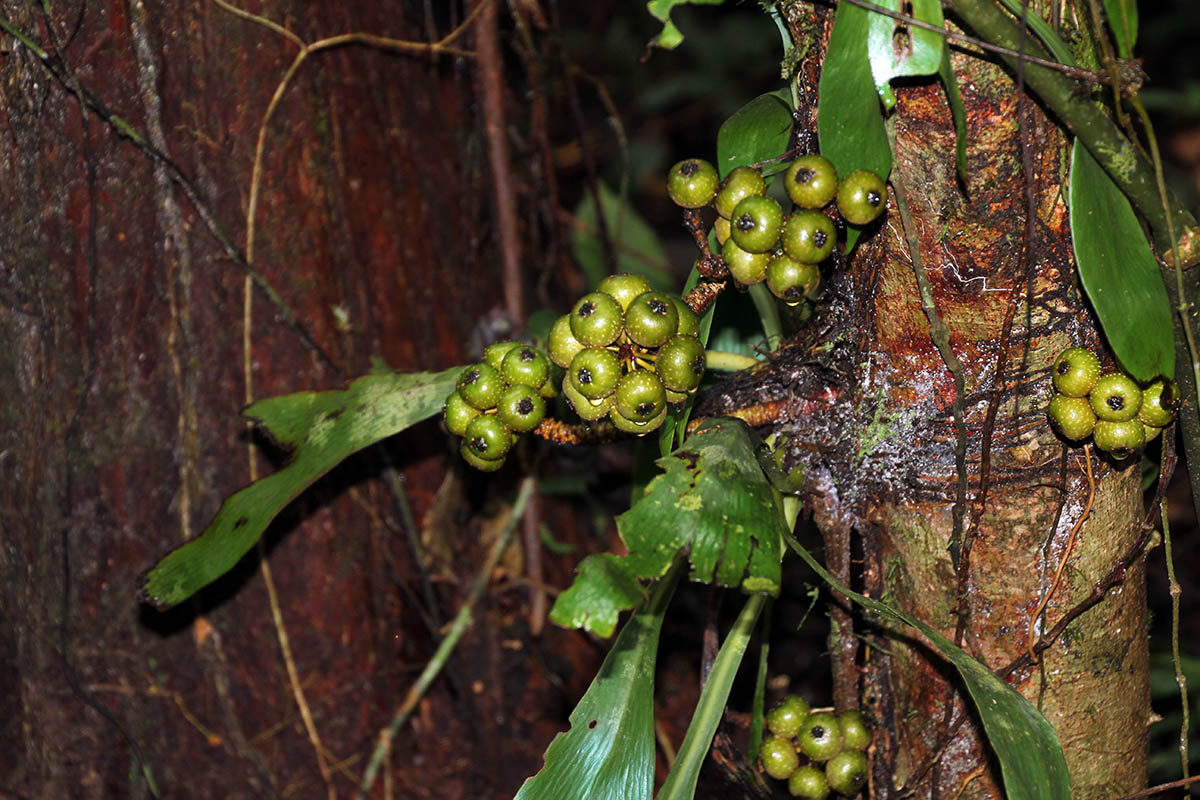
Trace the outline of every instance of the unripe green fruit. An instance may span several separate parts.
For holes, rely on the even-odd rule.
[[[811,713],[805,721],[797,738],[798,749],[814,761],[827,761],[843,749],[843,740],[838,719],[829,713]]]
[[[681,335],[687,335],[698,336],[700,320],[698,315],[679,297],[672,295],[670,300],[676,309],[679,322],[677,334]]]
[[[790,794],[795,797],[807,798],[805,800],[825,800],[832,791],[825,771],[810,764],[806,764],[798,768],[790,777],[788,781],[788,789]]]
[[[609,418],[615,427],[624,432],[641,436],[658,429],[666,419],[667,409],[665,405],[657,415],[644,422],[638,422],[628,419],[621,415],[614,405],[609,414]]]
[[[677,335],[667,340],[659,350],[655,364],[655,371],[661,380],[665,388],[678,392],[689,393],[698,387],[703,376],[706,360],[704,347],[696,337]]]
[[[611,295],[601,292],[593,292],[583,296],[577,301],[570,314],[570,324],[571,332],[578,341],[588,347],[602,347],[613,343],[618,337],[622,329],[623,319],[623,310],[620,305]]]
[[[1134,418],[1121,421],[1097,421],[1092,434],[1094,442],[1099,449],[1109,454],[1114,458],[1120,460],[1128,457],[1142,448],[1145,443],[1145,428],[1140,420]]]
[[[637,423],[648,422],[665,409],[666,399],[663,383],[656,374],[643,370],[635,370],[624,375],[616,385],[614,410],[627,420]]]
[[[627,309],[632,301],[641,294],[651,291],[651,286],[643,276],[626,273],[620,273],[604,277],[597,286],[596,290],[610,295],[617,301],[623,311]]]
[[[513,340],[508,340],[490,344],[484,349],[481,360],[497,370],[501,370],[504,357],[514,348],[522,346],[521,342]]]
[[[547,338],[547,349],[552,362],[561,368],[566,368],[577,353],[584,348],[584,344],[577,340],[571,330],[570,323],[571,319],[570,315],[563,315],[553,324]]]
[[[511,448],[514,441],[512,433],[502,420],[491,414],[482,414],[471,421],[464,433],[464,444],[476,457],[489,461],[502,460]]]
[[[836,234],[832,220],[818,211],[804,210],[790,215],[785,222],[781,237],[782,245],[788,256],[800,262],[816,264],[827,258],[832,252],[836,242]]]
[[[1142,403],[1142,392],[1133,379],[1129,376],[1119,372],[1111,372],[1100,376],[1089,395],[1089,401],[1098,420],[1114,422],[1129,420],[1136,416]]]
[[[1054,387],[1059,393],[1071,397],[1084,397],[1091,391],[1100,375],[1100,361],[1093,352],[1085,348],[1071,347],[1061,352],[1055,360],[1052,369]]]
[[[664,387],[666,397],[668,404],[678,404],[687,400],[690,394],[685,392],[680,392]]]
[[[810,154],[798,158],[785,172],[784,185],[789,197],[798,207],[808,209],[821,209],[836,197],[838,186],[838,177],[834,165],[822,156],[815,154]]]
[[[728,219],[719,216],[715,221],[713,227],[713,231],[718,244],[723,246],[729,239],[731,235],[731,225]]]
[[[624,314],[624,327],[626,335],[634,342],[648,348],[659,347],[677,332],[679,322],[678,311],[666,293],[646,292],[634,299]]]
[[[764,769],[771,777],[782,780],[788,779],[796,770],[799,766],[799,758],[791,742],[786,739],[776,736],[768,736],[763,741],[760,748],[760,756]]]
[[[484,459],[479,457],[469,446],[465,438],[460,445],[460,455],[466,463],[478,470],[486,472],[496,471],[502,467],[505,461],[504,456],[497,459]]]
[[[548,380],[538,389],[540,395],[545,398],[553,398],[557,396],[561,385],[565,376],[565,369],[551,361],[549,368]]]
[[[843,178],[839,185],[837,193],[837,207],[843,219],[850,224],[862,226],[872,222],[886,209],[887,188],[883,178],[868,170],[854,170]]]
[[[712,200],[719,183],[719,176],[715,168],[707,161],[700,159],[686,159],[675,164],[668,173],[667,190],[672,201],[683,208],[699,208],[709,204]]]
[[[620,362],[616,353],[604,348],[593,348],[589,347],[579,352],[572,361],[568,369],[568,376],[563,385],[568,384],[580,394],[590,400],[597,400],[612,394],[616,389],[621,376]]]
[[[480,363],[467,368],[458,379],[457,390],[468,404],[477,409],[482,411],[494,408],[499,397],[505,386],[503,379],[497,369],[485,363]]]
[[[861,712],[857,710],[849,710],[837,715],[845,747],[863,751],[871,744],[871,733]]]
[[[1145,431],[1144,444],[1147,444],[1159,435],[1165,429],[1162,427],[1152,426],[1143,424],[1144,430]]]
[[[521,384],[531,387],[536,390],[546,383],[549,375],[550,361],[539,349],[524,345],[509,350],[505,356],[500,370],[503,378],[510,386]]]
[[[783,215],[780,206],[774,199],[764,195],[753,195],[744,198],[737,204],[730,219],[731,223],[731,238],[743,249],[749,252],[762,253],[774,248],[779,239],[783,224]]]
[[[470,422],[482,412],[466,402],[459,391],[455,390],[448,396],[443,409],[443,417],[446,428],[452,435],[462,436]]]
[[[740,247],[732,237],[723,245],[722,255],[733,279],[743,286],[751,286],[762,282],[766,276],[767,266],[771,256],[765,252],[750,252]]]
[[[503,391],[498,403],[496,414],[505,425],[513,431],[519,433],[526,433],[537,427],[545,417],[545,401],[535,388],[521,384],[516,384]]]
[[[592,422],[600,419],[609,414],[614,404],[614,396],[610,394],[597,400],[591,400],[585,397],[576,390],[569,380],[564,380],[562,384],[562,391],[576,413],[582,420]]]
[[[813,294],[820,284],[820,272],[817,264],[800,262],[786,255],[778,255],[769,260],[766,269],[766,280],[768,288],[773,294],[789,305],[794,306]]]
[[[783,701],[769,712],[766,717],[766,724],[772,734],[789,739],[794,738],[799,732],[810,711],[809,704],[800,696],[792,694],[785,697]]]
[[[830,787],[839,793],[848,796],[856,795],[866,785],[867,779],[867,761],[864,753],[857,750],[849,749],[835,755],[826,764],[825,771]]]
[[[1088,399],[1084,397],[1070,397],[1057,393],[1048,404],[1047,411],[1050,421],[1063,437],[1072,441],[1080,441],[1090,436],[1097,419]]]
[[[713,203],[715,209],[721,218],[730,219],[738,203],[746,197],[756,195],[762,195],[766,189],[766,184],[764,178],[758,170],[747,166],[740,166],[734,168],[726,177],[715,195]]]
[[[1179,404],[1179,398],[1173,381],[1158,379],[1143,391],[1142,403],[1137,416],[1145,425],[1160,428],[1169,424],[1173,420]]]

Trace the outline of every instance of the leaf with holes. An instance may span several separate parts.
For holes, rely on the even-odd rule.
[[[227,498],[204,533],[173,550],[146,574],[142,591],[146,601],[161,609],[181,602],[232,568],[251,549],[277,514],[308,487],[351,454],[438,413],[464,367],[457,367],[437,373],[373,374],[359,378],[342,391],[297,393],[258,401],[242,413],[261,425],[276,443],[297,450],[287,467],[254,483]]]
[[[938,73],[947,49],[944,36],[939,33],[901,21],[880,13],[869,12],[868,54],[877,92],[886,109],[891,110],[897,101],[889,83],[896,77],[932,75]],[[944,23],[940,0],[912,0],[912,16],[917,20],[941,29]],[[876,5],[894,12],[901,11],[901,0],[876,0]],[[903,41],[898,41],[903,33]]]
[[[1171,308],[1160,269],[1128,200],[1106,172],[1077,139],[1072,150],[1069,203],[1071,231],[1077,267],[1081,282],[1096,312],[1109,345],[1123,368],[1139,381],[1146,382],[1159,376],[1174,377],[1175,360]]]
[[[886,179],[890,172],[892,158],[869,61],[867,44],[871,13],[849,3],[839,3],[819,83],[818,132],[821,153],[833,163],[841,176],[855,169],[868,169]],[[851,251],[861,232],[857,227],[850,226],[847,231],[847,251]]]
[[[778,157],[786,151],[791,133],[792,119],[790,107],[785,99],[786,91],[761,94],[747,103],[727,119],[720,127],[717,138],[717,169],[722,178],[736,167],[759,163]]]
[[[666,49],[673,49],[682,43],[684,36],[671,20],[670,15],[675,6],[692,4],[699,5],[720,5],[725,0],[651,0],[647,4],[647,8],[651,15],[660,21],[663,26],[662,31],[649,42],[649,46],[657,46]]]

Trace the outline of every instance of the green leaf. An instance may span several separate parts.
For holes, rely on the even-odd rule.
[[[245,410],[244,415],[265,427],[268,434],[282,446],[297,449],[291,462],[285,468],[246,487],[226,499],[205,532],[168,553],[145,577],[143,588],[144,599],[162,609],[181,602],[232,568],[252,548],[274,517],[310,485],[351,454],[438,413],[464,367],[457,367],[437,373],[372,374],[357,379],[343,391],[303,392],[259,401]]]
[[[1104,0],[1105,15],[1112,30],[1118,46],[1118,56],[1123,59],[1132,58],[1133,49],[1136,42],[1138,30],[1138,13],[1136,0]]]
[[[664,471],[649,482],[644,496],[616,521],[629,555],[596,555],[582,562],[573,585],[558,597],[551,611],[551,620],[563,626],[579,627],[601,636],[611,635],[620,611],[633,607],[641,597],[634,589],[638,580],[663,576],[681,550],[689,555],[691,580],[773,595],[779,592],[784,529],[777,495],[759,466],[757,436],[742,420],[720,417],[697,428],[677,450],[656,462]]]
[[[658,795],[656,800],[692,800],[702,764],[707,756],[717,727],[723,715],[733,681],[742,661],[757,619],[766,600],[764,595],[752,595],[747,601],[716,656],[673,766]]]
[[[1042,715],[1018,692],[928,624],[845,587],[788,533],[785,538],[793,550],[831,586],[844,596],[884,617],[902,622],[921,632],[936,650],[956,668],[975,704],[989,742],[1000,763],[1007,797],[1011,800],[1068,800],[1070,796],[1070,780],[1062,750],[1054,730]]]
[[[791,133],[792,119],[790,107],[785,99],[786,90],[760,95],[747,103],[727,119],[720,127],[717,138],[717,169],[722,178],[736,167],[754,164],[778,157],[786,151]]]
[[[617,271],[642,275],[657,290],[668,290],[674,281],[667,255],[658,236],[631,204],[621,198],[601,182],[597,187],[606,228],[616,250]],[[610,274],[610,267],[600,235],[602,229],[598,222],[593,194],[588,190],[575,210],[571,241],[572,251],[592,286]]]
[[[821,153],[834,164],[839,174],[844,175],[855,169],[869,169],[886,179],[890,173],[892,158],[869,62],[867,44],[870,16],[868,11],[848,3],[839,3],[819,83],[818,134]],[[847,229],[847,252],[851,251],[861,231],[852,226]]]
[[[719,5],[725,0],[651,0],[647,4],[648,11],[663,24],[663,30],[653,39],[649,42],[649,46],[656,46],[666,49],[673,49],[683,42],[683,35],[670,19],[670,13],[677,5]]]
[[[656,588],[647,607],[630,617],[584,696],[570,715],[570,729],[556,736],[546,751],[544,767],[523,785],[514,800],[650,800],[654,774],[653,692],[656,651],[664,613],[672,595],[680,569],[676,567]]]
[[[965,108],[962,97],[950,60],[949,49],[943,51],[942,61],[939,72],[947,98],[955,128],[956,138],[956,169],[958,177],[964,187],[968,187],[968,171],[966,157],[966,149],[967,137]]]
[[[1109,345],[1124,369],[1139,381],[1145,382],[1160,376],[1173,377],[1175,364],[1171,308],[1160,269],[1128,200],[1096,160],[1077,139],[1072,150],[1069,202],[1071,230],[1076,262],[1082,284],[1098,316]]]
[[[944,36],[936,32],[905,23],[883,14],[870,13],[868,35],[869,60],[877,92],[885,108],[889,110],[895,106],[896,100],[889,82],[895,77],[932,75],[938,73],[947,50]],[[944,24],[940,0],[912,0],[912,17],[941,29]],[[891,11],[901,11],[901,0],[876,0],[876,5]],[[898,28],[907,31],[907,42],[898,47],[896,36]]]

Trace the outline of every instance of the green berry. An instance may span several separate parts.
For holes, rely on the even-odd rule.
[[[1137,416],[1145,425],[1160,428],[1170,424],[1173,420],[1179,405],[1179,398],[1174,382],[1169,380],[1159,379],[1144,390],[1142,403]]]
[[[677,332],[679,324],[678,312],[668,294],[656,292],[646,292],[634,299],[624,314],[624,329],[629,338],[636,343],[648,348],[658,347]]]
[[[1097,421],[1092,434],[1096,446],[1116,459],[1121,460],[1142,449],[1146,439],[1145,427],[1140,420],[1135,418],[1121,421]]]
[[[799,759],[795,749],[789,740],[776,736],[768,736],[763,741],[760,748],[760,756],[764,769],[771,777],[782,780],[788,779],[796,770],[799,766]]]
[[[699,316],[679,297],[672,295],[670,300],[676,309],[679,321],[677,334],[686,335],[698,336],[699,332]]]
[[[723,246],[729,240],[731,233],[731,225],[729,220],[723,217],[718,217],[715,221],[713,227],[713,232],[716,238],[718,244]]]
[[[553,363],[562,368],[566,368],[577,353],[584,348],[584,344],[577,340],[571,330],[571,315],[563,315],[553,324],[547,338],[547,350]]]
[[[496,471],[502,467],[505,460],[503,456],[497,459],[487,459],[481,458],[469,447],[468,442],[464,439],[460,446],[460,456],[471,466],[481,471],[488,472]]]
[[[526,433],[537,427],[545,417],[545,401],[536,388],[527,385],[515,384],[503,392],[498,402],[496,414],[507,427],[516,433]]]
[[[837,207],[843,219],[853,225],[866,225],[878,217],[886,209],[887,195],[887,188],[883,178],[868,170],[853,170],[839,184],[837,194]]]
[[[834,756],[826,763],[825,771],[830,787],[842,795],[851,796],[856,794],[866,785],[868,765],[865,754],[859,750],[849,749],[841,752]]]
[[[766,724],[771,733],[784,738],[791,739],[796,737],[809,713],[810,709],[809,704],[800,696],[792,694],[785,697],[783,701],[770,711],[766,716]]]
[[[765,252],[749,252],[738,245],[735,239],[730,238],[724,245],[722,251],[722,256],[734,280],[744,286],[751,286],[762,282],[766,276],[767,267],[770,256]]]
[[[819,211],[803,210],[790,215],[785,222],[781,238],[783,247],[788,256],[800,262],[817,264],[827,258],[832,252],[836,242],[836,234],[832,220]]]
[[[584,348],[577,354],[568,368],[568,375],[563,385],[569,385],[581,395],[590,400],[598,400],[612,394],[616,389],[621,376],[620,362],[616,353],[605,348]]]
[[[513,434],[498,416],[490,414],[482,414],[472,420],[464,432],[464,445],[478,458],[490,461],[503,459],[511,448],[514,441]]]
[[[667,186],[668,193],[673,202],[684,208],[698,208],[708,205],[712,200],[719,182],[719,177],[715,168],[708,162],[701,159],[686,159],[675,164],[668,173]]]
[[[551,361],[549,368],[549,373],[548,378],[544,384],[538,390],[542,397],[550,399],[557,396],[560,387],[565,376],[565,369]]]
[[[484,349],[482,356],[482,361],[491,366],[497,370],[501,370],[504,357],[514,348],[522,346],[522,343],[514,340],[508,340],[491,344]]]
[[[457,390],[468,404],[477,409],[483,411],[494,408],[499,397],[505,386],[503,379],[497,369],[485,363],[480,363],[470,367],[463,372],[457,383]]]
[[[690,392],[698,387],[703,376],[706,362],[704,347],[696,337],[677,335],[667,340],[658,351],[655,369],[665,388],[678,392]]]
[[[1087,398],[1081,397],[1070,397],[1057,393],[1048,404],[1047,411],[1050,421],[1063,437],[1072,441],[1080,441],[1090,436],[1096,421],[1096,416]]]
[[[843,749],[843,740],[839,723],[836,717],[828,712],[811,713],[804,722],[797,737],[797,748],[814,761],[827,761]]]
[[[671,389],[664,387],[665,392],[668,404],[678,404],[687,400],[689,396],[689,393],[675,391]]]
[[[838,177],[834,165],[822,156],[810,153],[795,160],[785,173],[784,185],[789,197],[796,206],[807,209],[821,209],[833,200],[837,193],[838,185]]]
[[[598,420],[609,414],[614,404],[614,396],[610,394],[597,400],[592,400],[582,395],[574,387],[569,380],[565,380],[562,385],[562,391],[576,413],[582,420],[590,422]]]
[[[817,264],[800,262],[786,255],[777,255],[768,262],[766,269],[766,280],[769,291],[789,305],[794,306],[813,294],[820,284],[820,272]]]
[[[1124,373],[1110,372],[1100,376],[1089,394],[1089,401],[1098,420],[1117,422],[1129,420],[1136,416],[1142,403],[1142,392],[1133,379]]]
[[[737,204],[730,219],[731,223],[731,238],[744,250],[755,253],[762,253],[773,249],[778,241],[783,225],[783,213],[777,201],[765,195],[753,195],[744,198]]]
[[[622,329],[623,310],[618,302],[611,295],[601,292],[593,292],[585,295],[577,301],[570,314],[570,329],[576,339],[586,346],[601,347],[609,345],[617,339]]]
[[[1145,434],[1144,439],[1144,443],[1147,444],[1160,434],[1165,429],[1162,427],[1152,426],[1143,424]]]
[[[666,419],[667,409],[665,404],[661,411],[651,419],[641,422],[630,420],[621,415],[614,405],[610,412],[609,417],[614,426],[624,432],[639,435],[644,435],[658,429]]]
[[[459,391],[455,390],[448,396],[443,409],[443,417],[446,428],[452,435],[462,436],[470,422],[482,412],[466,402]]]
[[[871,744],[871,733],[861,712],[857,710],[848,710],[838,715],[838,721],[845,746],[856,750],[863,751]]]
[[[798,768],[790,777],[788,781],[788,789],[790,794],[795,797],[807,798],[805,800],[825,800],[832,791],[825,771],[810,764],[806,764]]]
[[[610,295],[617,301],[623,311],[627,309],[632,301],[641,294],[651,291],[651,286],[643,276],[626,273],[620,273],[605,277],[597,286],[596,290]]]
[[[1057,356],[1052,367],[1054,388],[1061,394],[1071,397],[1084,397],[1091,391],[1100,375],[1100,361],[1093,352],[1085,348],[1073,347],[1064,350]]]
[[[666,408],[666,398],[663,383],[656,374],[643,370],[635,370],[624,375],[617,384],[615,392],[615,410],[627,420],[637,423],[648,422]]]
[[[758,170],[747,166],[740,166],[735,168],[728,174],[718,190],[712,204],[721,218],[730,219],[736,207],[740,201],[749,196],[762,195],[766,189],[766,184],[764,178]]]
[[[510,386],[521,384],[531,387],[536,390],[546,383],[549,376],[550,363],[548,358],[538,349],[526,345],[522,345],[510,350],[504,358],[501,368],[501,374],[503,378]]]

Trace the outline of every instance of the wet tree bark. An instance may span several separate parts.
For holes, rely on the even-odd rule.
[[[1054,726],[1064,747],[1076,798],[1115,797],[1144,786],[1149,705],[1144,584],[1140,557],[1125,571],[1117,563],[1143,536],[1138,469],[1092,457],[1093,491],[1081,449],[1065,449],[1044,420],[1051,359],[1071,343],[1103,348],[1075,281],[1066,207],[1066,139],[1032,100],[1020,98],[1013,75],[974,55],[956,51],[953,62],[969,117],[967,191],[955,182],[953,125],[943,92],[937,85],[903,87],[888,126],[894,140],[893,195],[886,219],[832,280],[816,333],[785,351],[757,386],[733,387],[709,407],[781,400],[788,412],[777,428],[790,438],[791,457],[805,465],[830,561],[867,593],[932,623],[991,668],[1004,670],[1112,572],[1124,578],[1096,607],[1078,617],[1038,660],[1006,674]],[[836,623],[830,642],[836,670],[835,702],[862,705],[876,719],[872,790],[875,797],[1002,798],[998,772],[972,712],[940,659],[906,632],[860,616],[851,631]],[[941,354],[931,338],[931,327],[945,323],[952,357]],[[1064,577],[1040,616],[1034,614],[1066,558]],[[962,393],[957,392],[951,367],[961,365]],[[851,569],[850,552],[862,552],[861,569]],[[1091,507],[1073,546],[1070,534]],[[961,431],[953,418],[956,403],[963,414]],[[794,23],[797,37],[813,29]]]

